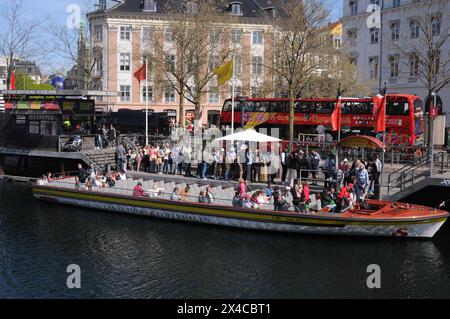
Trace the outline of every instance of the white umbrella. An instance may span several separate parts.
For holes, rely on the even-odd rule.
[[[262,143],[267,142],[279,142],[282,140],[260,133],[257,132],[253,129],[247,129],[247,130],[236,133],[220,138],[219,138],[214,141],[239,141],[258,142]]]

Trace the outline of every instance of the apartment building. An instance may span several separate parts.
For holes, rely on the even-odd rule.
[[[417,56],[426,55],[428,49],[420,44],[425,36],[417,22],[429,17],[434,20],[430,26],[434,41],[438,41],[444,32],[448,32],[450,20],[450,1],[440,0],[434,0],[431,6],[429,0],[344,0],[343,16],[341,20],[343,25],[343,47],[351,54],[353,62],[357,65],[357,72],[360,80],[369,82],[374,93],[378,92],[380,87],[387,83],[388,93],[409,93],[419,95],[425,103],[431,99],[426,85],[421,80],[421,68]],[[450,55],[450,41],[446,41],[439,52],[440,73],[450,77],[449,63]],[[443,112],[450,112],[450,86],[446,86],[438,93],[438,103],[441,103]],[[381,28],[376,26],[379,21]]]

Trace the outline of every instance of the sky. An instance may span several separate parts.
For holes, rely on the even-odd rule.
[[[72,5],[78,5],[83,12],[86,12],[92,9],[94,3],[98,3],[98,0],[22,0],[25,11],[23,12],[25,19],[40,19],[43,25],[48,28],[54,25],[62,25],[66,24],[66,20],[71,16],[71,12],[65,12]],[[71,68],[70,61],[66,61],[60,57],[56,55],[50,59],[43,60],[42,58],[38,58],[37,61],[43,72],[48,74],[56,70],[67,70]],[[327,2],[330,7],[333,21],[338,20],[342,14],[342,0],[322,0]],[[51,41],[50,36],[45,35],[45,31],[42,34],[42,41],[44,46],[46,41]],[[10,0],[0,0],[0,3],[6,1],[12,1]],[[0,19],[0,28],[2,28],[2,22]],[[243,0],[247,2],[251,0]]]

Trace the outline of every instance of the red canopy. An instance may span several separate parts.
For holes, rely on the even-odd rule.
[[[351,147],[372,148],[385,148],[385,146],[383,142],[374,137],[362,135],[355,135],[353,136],[349,136],[342,139],[336,144],[336,146],[347,147]]]

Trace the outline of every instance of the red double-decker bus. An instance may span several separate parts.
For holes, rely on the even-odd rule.
[[[418,96],[402,94],[388,94],[386,109],[386,144],[399,145],[420,146],[423,142],[424,123],[423,116],[422,101]],[[234,117],[235,127],[248,126],[259,128],[267,128],[269,135],[272,128],[279,128],[280,139],[288,139],[289,113],[289,99],[283,98],[259,98],[237,97],[235,101],[235,112]],[[337,99],[302,99],[295,100],[295,129],[294,136],[301,134],[315,134],[318,126],[322,125],[331,134],[331,116],[337,105]],[[349,134],[356,133],[375,136],[374,130],[373,115],[374,98],[342,98],[342,109],[341,122],[342,130]],[[231,126],[231,115],[232,103],[230,98],[224,104],[220,117],[220,126]]]

